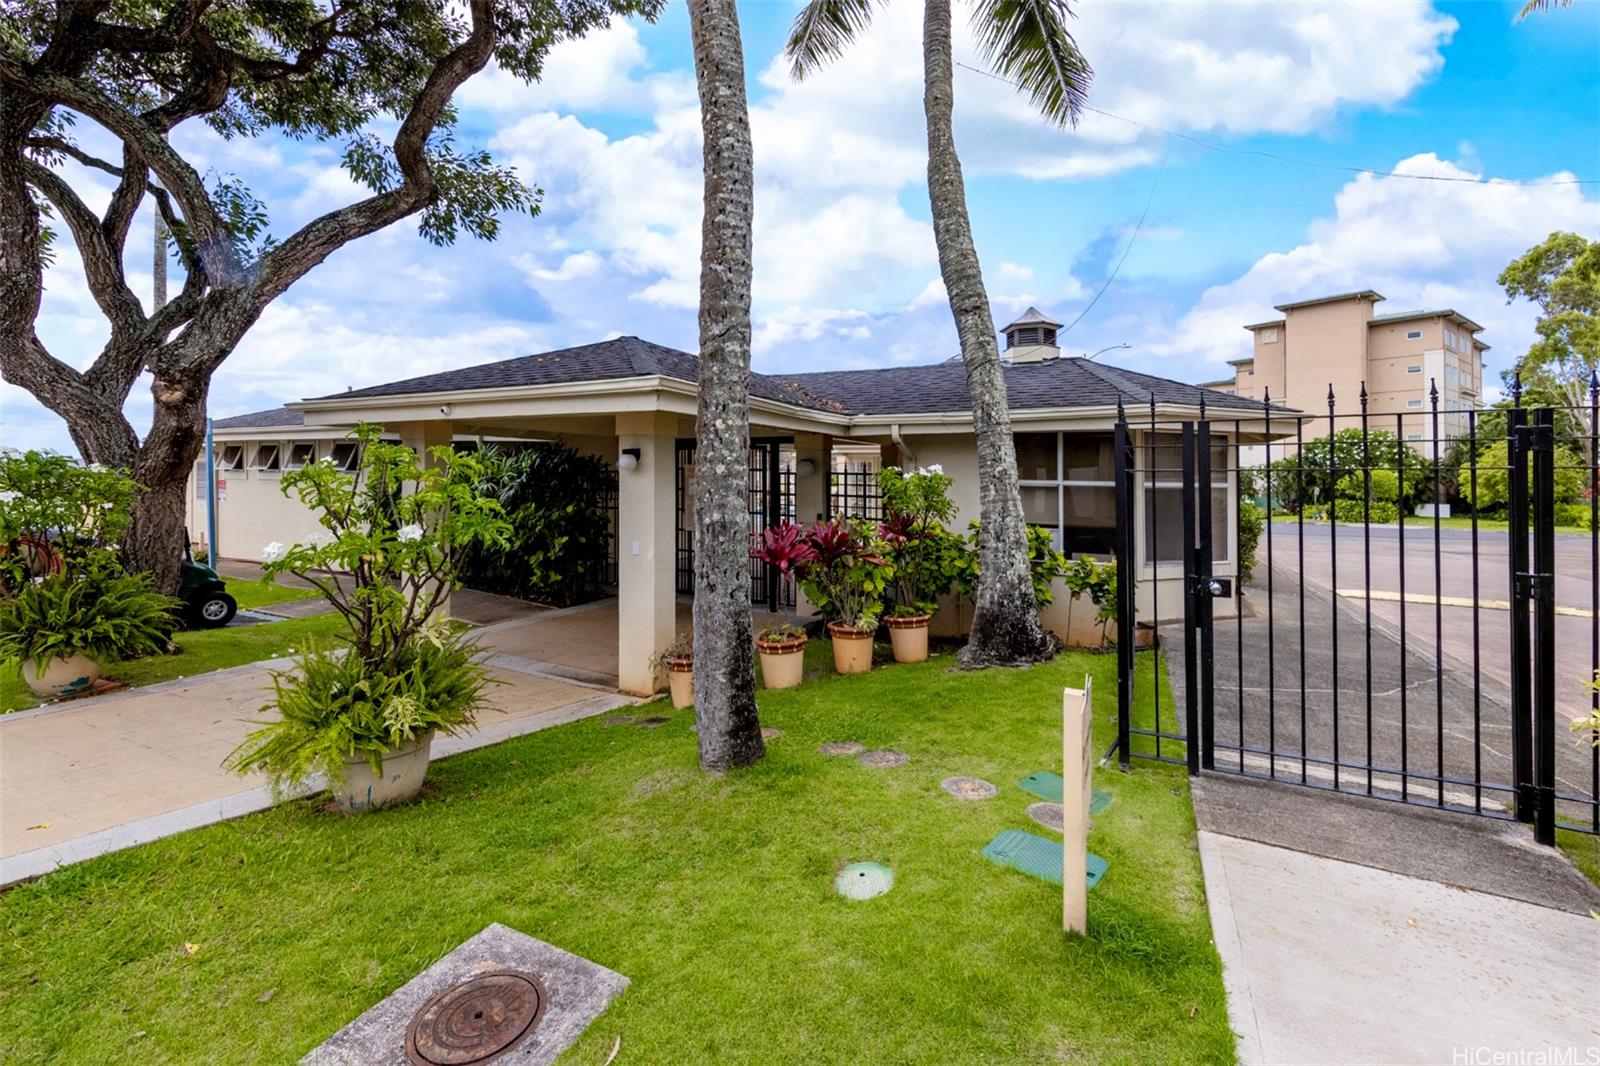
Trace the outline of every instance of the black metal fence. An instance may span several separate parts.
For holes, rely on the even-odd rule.
[[[849,470],[831,470],[830,477],[829,499],[830,515],[879,521],[883,519],[881,491],[876,470],[865,469]]]
[[[1258,415],[1217,418],[1120,417],[1116,428],[1119,586],[1119,757],[1183,761],[1192,771],[1215,770],[1532,823],[1539,842],[1552,843],[1557,826],[1600,834],[1600,752],[1591,732],[1567,726],[1600,711],[1600,479],[1600,380],[1581,407],[1524,407],[1518,389],[1505,409],[1447,406],[1432,383],[1422,405],[1378,413],[1364,386],[1352,411],[1340,411],[1330,388],[1325,415],[1263,403]],[[1155,619],[1182,618],[1158,627],[1162,654],[1135,671],[1134,624],[1137,611]]]
[[[753,439],[747,455],[747,491],[752,541],[755,533],[787,517],[792,520],[794,513],[794,483],[792,470],[784,469],[781,462],[781,439]],[[676,519],[675,586],[679,595],[692,595],[695,587],[694,559],[693,480],[695,445],[694,440],[679,440],[676,449]],[[752,604],[764,606],[773,611],[793,610],[797,602],[794,580],[783,578],[771,567],[752,557],[750,561],[750,594]]]

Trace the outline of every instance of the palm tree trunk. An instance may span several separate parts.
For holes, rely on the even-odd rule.
[[[957,328],[972,404],[978,459],[980,510],[980,570],[969,642],[958,657],[963,666],[974,667],[1038,661],[1053,654],[1056,644],[1040,623],[1034,600],[1008,402],[993,319],[972,237],[961,167],[953,137],[953,68],[950,0],[926,0],[924,28],[924,98],[928,143],[928,182],[933,226],[942,275]]]
[[[750,534],[746,484],[749,441],[748,382],[750,367],[753,191],[753,163],[739,22],[734,0],[689,0],[693,50],[702,112],[704,185],[700,309],[700,367],[696,458],[695,595],[693,608],[694,684],[701,767],[718,771],[759,761],[765,754],[756,708],[749,575]]]

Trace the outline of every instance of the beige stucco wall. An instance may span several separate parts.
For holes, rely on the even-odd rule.
[[[225,558],[260,561],[262,547],[274,541],[288,545],[305,539],[307,535],[321,528],[315,516],[296,499],[282,494],[281,474],[254,469],[257,445],[276,440],[270,437],[261,439],[217,441],[219,453],[226,444],[245,444],[246,470],[217,471],[219,482],[217,513],[220,556]],[[203,462],[189,476],[186,497],[188,505],[187,525],[191,542],[206,546],[208,525]],[[319,444],[318,457],[325,456],[333,441]],[[281,441],[283,453],[287,455],[289,440]]]

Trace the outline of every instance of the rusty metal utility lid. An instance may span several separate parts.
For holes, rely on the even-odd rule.
[[[549,1000],[536,976],[511,970],[479,975],[448,987],[428,1001],[414,1016],[407,1032],[406,1052],[413,1066],[474,1066],[492,1061],[508,1051],[538,1025]]]

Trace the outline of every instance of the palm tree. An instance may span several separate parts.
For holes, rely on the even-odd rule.
[[[953,73],[951,0],[925,0],[923,49],[929,195],[940,268],[957,329],[971,397],[979,463],[980,515],[980,573],[970,639],[960,656],[964,665],[979,666],[1036,661],[1051,655],[1055,642],[1042,626],[1034,606],[1026,536],[1006,390],[993,319],[972,236],[961,167],[953,137]],[[1076,124],[1093,73],[1067,29],[1071,14],[1064,0],[971,0],[973,20],[987,62],[997,75],[1018,85],[1046,118],[1064,127]],[[837,56],[870,23],[874,0],[811,0],[795,20],[786,51],[797,79]]]
[[[694,686],[701,766],[710,771],[758,762],[765,754],[756,708],[749,588],[749,519],[746,495],[751,324],[753,164],[740,29],[734,0],[688,0],[703,133],[704,204],[700,304],[700,361],[695,490]]]
[[[1563,8],[1571,6],[1573,0],[1528,0],[1517,15],[1517,21],[1521,21],[1537,13],[1547,13],[1559,7]]]

